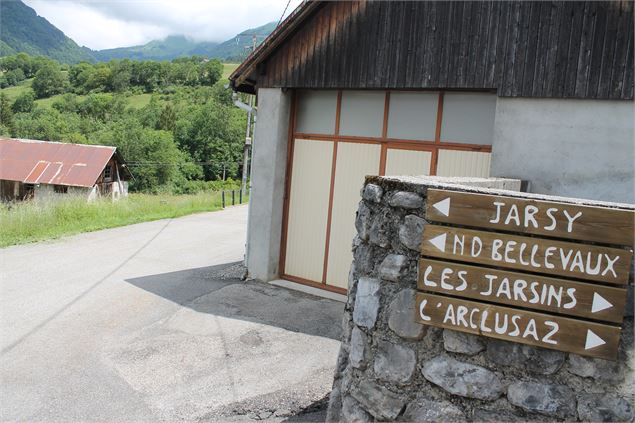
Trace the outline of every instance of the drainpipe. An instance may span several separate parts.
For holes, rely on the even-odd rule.
[[[247,111],[248,115],[245,142],[244,146],[243,171],[241,185],[241,189],[244,196],[246,192],[247,176],[252,174],[251,171],[252,163],[249,159],[250,148],[255,138],[255,125],[257,118],[257,108],[252,105],[252,97],[250,97],[249,104],[245,104],[239,99],[238,95],[235,91],[232,95],[233,102],[235,106],[243,110]],[[246,241],[245,248],[245,255],[244,262],[246,267],[249,254],[249,245]],[[252,201],[248,201],[248,215],[250,215]],[[248,219],[247,226],[247,234],[250,234],[250,219]],[[253,117],[254,128],[250,136],[251,125],[252,117]],[[250,182],[250,189],[251,187],[251,180]]]

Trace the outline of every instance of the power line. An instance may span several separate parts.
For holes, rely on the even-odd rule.
[[[276,26],[279,26],[289,6],[291,0],[288,0],[287,4],[278,22]]]

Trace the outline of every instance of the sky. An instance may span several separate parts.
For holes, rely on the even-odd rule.
[[[245,30],[279,20],[288,1],[289,5],[285,17],[303,0],[24,0],[25,3],[79,44],[95,50],[144,44],[151,40],[162,39],[169,35],[185,35],[197,41],[224,41]]]

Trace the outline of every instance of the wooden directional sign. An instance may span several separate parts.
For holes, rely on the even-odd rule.
[[[420,262],[418,289],[488,302],[495,302],[519,307],[618,323],[622,323],[626,296],[625,289],[552,278],[545,276],[498,270],[486,267],[473,266],[424,258]]]
[[[558,275],[607,283],[624,285],[628,282],[633,253],[629,250],[576,243],[490,232],[485,232],[445,226],[426,225],[423,235],[422,254],[428,256],[503,267],[531,272]]]
[[[550,201],[443,190],[429,189],[427,195],[426,218],[431,221],[522,233],[542,235],[552,237],[612,244],[633,246],[635,239],[635,211],[631,210],[587,206]]]
[[[418,292],[416,301],[417,321],[424,324],[526,344],[607,359],[616,359],[620,333],[620,328],[591,322],[546,314],[443,296]]]
[[[426,293],[418,293],[416,319],[420,323],[533,345],[602,358],[615,359],[620,336],[620,330],[627,295],[626,288],[632,266],[635,214],[633,210],[585,206],[561,202],[431,189],[427,193],[426,220],[445,224],[428,224],[424,227],[417,288]]]

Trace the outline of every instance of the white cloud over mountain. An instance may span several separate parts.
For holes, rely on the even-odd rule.
[[[160,39],[170,35],[182,34],[198,41],[222,41],[248,28],[259,26],[271,21],[278,21],[287,4],[287,0],[43,0],[23,0],[28,5],[78,43],[94,49],[102,49],[143,44],[154,39]],[[291,0],[285,16],[301,3],[301,0]]]

